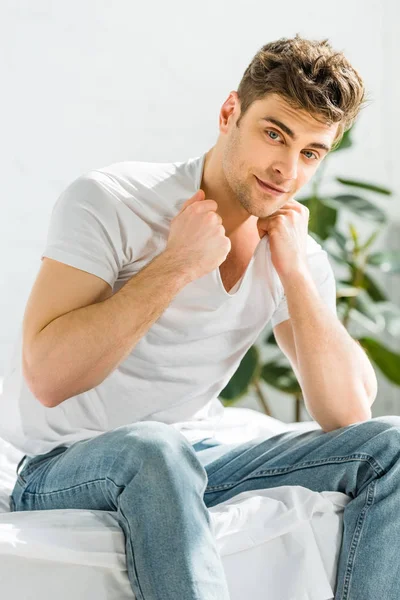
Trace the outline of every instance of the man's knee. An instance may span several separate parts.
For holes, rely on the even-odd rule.
[[[141,469],[145,474],[149,478],[166,476],[168,478],[172,476],[177,479],[183,478],[196,481],[201,488],[205,488],[208,482],[207,473],[198,458],[194,449],[187,439],[176,429],[165,423],[153,421],[143,421],[122,426],[113,431],[115,443],[123,460],[114,462],[114,471],[117,466],[124,473],[126,478],[130,472],[134,473]]]
[[[179,461],[188,462],[194,467],[206,474],[205,470],[202,466],[190,442],[177,430],[168,424],[156,421],[143,421],[119,427],[113,432],[119,447],[123,447],[126,451],[132,455],[148,462],[152,459],[161,460],[174,466],[177,470],[180,465]]]
[[[400,460],[400,416],[391,415],[373,418],[350,426],[353,440],[356,444],[358,451],[368,453],[378,461],[382,468],[386,468]]]
[[[179,452],[188,447],[193,450],[186,438],[177,430],[168,424],[156,421],[141,421],[119,427],[113,431],[115,438],[126,444],[136,449],[143,448],[149,454],[154,451],[158,453]]]

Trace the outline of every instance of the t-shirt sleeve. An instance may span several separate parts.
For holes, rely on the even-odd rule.
[[[309,267],[313,280],[322,299],[325,302],[335,315],[337,315],[336,300],[336,283],[334,273],[327,253],[317,241],[308,234],[308,245],[307,258]],[[290,318],[286,296],[283,291],[283,295],[271,318],[271,324],[273,328],[282,322]]]
[[[97,181],[88,175],[83,175],[74,181],[61,193],[54,206],[51,214],[46,243],[42,256],[51,258],[100,277],[113,286],[126,260],[123,244],[123,232],[121,228],[121,219],[119,213],[118,201]]]

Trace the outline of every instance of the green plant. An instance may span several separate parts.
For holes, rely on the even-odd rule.
[[[338,317],[349,332],[353,321],[374,335],[385,333],[395,336],[400,335],[400,308],[390,302],[370,271],[376,269],[391,274],[400,274],[400,252],[371,252],[371,246],[387,223],[386,213],[360,194],[366,191],[386,197],[393,193],[389,190],[375,184],[338,177],[334,179],[345,189],[343,193],[332,195],[321,194],[321,187],[328,156],[315,175],[310,196],[297,200],[308,206],[310,213],[308,231],[346,274],[344,279],[336,277]],[[276,344],[274,335],[271,330],[265,340],[265,344],[276,347],[277,356],[262,365],[259,348],[255,344],[247,351],[238,368],[220,395],[223,405],[232,405],[254,388],[266,414],[271,415],[261,381],[280,391],[295,396],[295,421],[300,420],[300,407],[303,399],[300,386],[289,362]],[[361,344],[370,359],[391,382],[400,386],[400,355],[392,351],[375,338],[367,335],[358,338],[352,335]],[[353,222],[348,223],[348,236],[338,229],[339,211],[346,211],[368,220],[375,225],[375,230],[363,242]],[[344,136],[339,146],[332,153],[352,147],[351,129]],[[350,188],[358,193],[348,192]]]

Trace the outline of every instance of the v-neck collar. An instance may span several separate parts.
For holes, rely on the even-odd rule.
[[[259,241],[242,277],[231,289],[236,290],[232,293],[231,291],[227,291],[223,283],[219,267],[210,272],[213,276],[217,286],[219,287],[221,293],[226,297],[234,297],[239,294],[241,290],[245,287],[245,280],[246,280],[259,251],[260,247],[264,244],[268,235],[264,235]]]

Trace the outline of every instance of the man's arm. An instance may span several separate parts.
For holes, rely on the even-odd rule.
[[[377,382],[374,370],[366,354],[360,345],[350,336],[345,328],[321,298],[310,273],[307,268],[291,274],[287,279],[283,278],[283,283],[290,315],[290,319],[278,324],[273,331],[279,346],[289,360],[301,386],[306,407],[311,416],[319,423],[324,431],[328,431],[371,418],[371,406],[377,394]]]
[[[161,315],[173,299],[188,282],[189,278],[181,262],[166,250],[157,256],[112,296],[92,304],[71,310],[54,319],[33,335],[32,328],[24,327],[25,337],[23,356],[23,371],[29,388],[42,404],[51,409],[67,399],[99,385],[130,353],[138,342]],[[61,304],[49,287],[43,288],[41,294],[47,293],[52,311]],[[72,298],[80,298],[79,292],[70,293]],[[39,290],[35,290],[37,302]],[[42,287],[46,281],[41,281]]]

